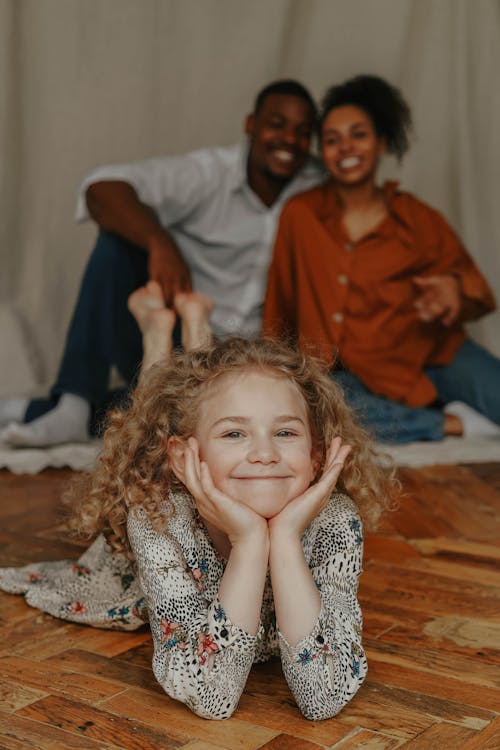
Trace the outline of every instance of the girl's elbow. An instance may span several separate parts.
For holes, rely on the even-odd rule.
[[[301,712],[305,719],[316,722],[317,721],[321,721],[333,718],[341,711],[344,705],[339,706],[337,705],[333,706],[327,705],[328,706],[316,707],[307,707],[301,708]]]
[[[218,721],[230,718],[233,714],[238,706],[241,693],[229,695],[224,690],[216,689],[211,689],[211,685],[200,685],[200,690],[195,692],[191,690],[189,694],[183,693],[173,694],[169,691],[166,691],[171,697],[183,703],[195,714],[201,718]]]
[[[223,721],[232,717],[233,714],[237,707],[237,705],[227,710],[214,712],[208,711],[199,710],[192,711],[201,718],[214,721]]]
[[[238,707],[239,698],[232,700],[222,696],[218,696],[219,700],[213,701],[204,699],[203,702],[191,707],[194,713],[202,718],[218,721],[229,719]]]
[[[236,684],[223,675],[214,678],[207,674],[205,679],[199,679],[200,674],[194,675],[188,672],[175,671],[169,675],[170,679],[165,679],[165,675],[161,675],[158,681],[165,692],[169,697],[186,705],[193,713],[202,718],[213,720],[223,720],[231,717],[238,705],[245,684]]]
[[[360,682],[353,692],[337,694],[327,691],[320,697],[316,692],[316,698],[314,702],[309,699],[296,700],[303,717],[310,721],[321,721],[335,717],[344,709],[353,698],[361,684]],[[311,696],[314,695],[311,691]]]

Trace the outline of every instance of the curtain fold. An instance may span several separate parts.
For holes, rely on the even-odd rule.
[[[416,140],[401,169],[390,160],[383,171],[402,180],[403,186],[444,212],[500,296],[500,218],[498,190],[500,111],[496,74],[500,67],[500,6],[498,0],[252,0],[41,0],[0,0],[0,141],[3,155],[0,168],[0,234],[1,274],[0,336],[6,361],[35,363],[30,370],[13,367],[0,377],[0,394],[42,392],[54,377],[81,276],[96,231],[92,225],[77,226],[72,222],[76,190],[80,180],[94,165],[235,142],[242,136],[242,124],[258,90],[273,78],[298,77],[318,96],[331,84],[361,72],[380,74],[401,87],[414,112]],[[473,335],[500,355],[498,335],[499,312],[474,326]],[[13,329],[17,319],[24,336]]]
[[[16,7],[10,0],[0,0],[0,146],[2,157],[0,161],[0,206],[2,206],[2,215],[0,223],[0,242],[2,266],[0,277],[0,297],[2,301],[10,297],[12,288],[16,286],[16,271],[18,267],[18,258],[16,252],[6,251],[9,245],[13,251],[17,245],[15,216],[18,172],[16,166],[19,160],[19,116],[15,87],[18,76],[18,61],[15,48],[15,40],[17,36]]]

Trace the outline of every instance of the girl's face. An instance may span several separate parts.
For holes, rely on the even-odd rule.
[[[221,376],[203,400],[195,433],[199,446],[200,458],[207,463],[215,486],[230,497],[243,503],[265,518],[270,518],[278,514],[289,502],[307,489],[314,477],[319,466],[319,460],[314,451],[306,403],[297,386],[285,377],[251,370]]]
[[[360,108],[352,105],[346,105],[331,110],[323,122],[321,137],[321,150],[324,163],[329,173],[339,185],[349,187],[360,185],[375,179],[375,174],[379,159],[385,150],[385,140],[377,135],[372,121],[368,114]]]

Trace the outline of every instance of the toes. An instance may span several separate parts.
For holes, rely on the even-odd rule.
[[[150,280],[144,288],[147,292],[155,297],[160,299],[163,304],[163,294],[162,289],[159,283],[155,280]]]

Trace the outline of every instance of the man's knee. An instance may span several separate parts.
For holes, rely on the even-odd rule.
[[[137,285],[144,283],[143,279],[147,277],[147,256],[144,250],[116,234],[101,229],[89,260],[88,268],[108,278],[116,273],[119,268],[120,276],[127,271],[137,278]]]
[[[140,250],[123,238],[116,234],[100,229],[98,235],[93,251],[93,255],[96,255],[104,261],[115,261],[122,257],[123,253],[127,253],[133,250]]]

